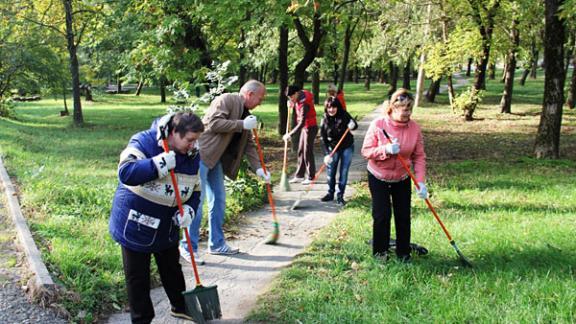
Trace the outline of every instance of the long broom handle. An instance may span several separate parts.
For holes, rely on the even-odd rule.
[[[191,256],[191,261],[196,282],[196,286],[202,286],[200,280],[195,260],[194,253],[191,242],[190,236],[187,228],[184,228],[184,231],[187,243]],[[181,217],[183,217],[184,213],[182,202],[180,194],[176,177],[174,171],[170,169],[170,174],[171,178],[175,191],[175,195],[178,207]],[[162,142],[164,150],[167,154],[169,152],[169,148],[167,139],[163,137]]]
[[[283,167],[282,171],[284,175],[286,173],[288,158],[288,141],[285,141],[284,146],[284,150]],[[288,107],[287,119],[286,126],[286,130],[285,134],[288,134],[290,131],[290,115],[291,109],[292,108]]]
[[[253,129],[253,133],[255,140],[258,153],[261,166],[265,173],[269,174],[268,173],[264,162],[263,153],[260,143],[257,131],[256,129]],[[276,214],[276,210],[275,205],[272,194],[270,183],[266,183],[266,185],[268,196],[269,201],[272,211],[272,217],[274,222],[276,223],[278,222]]]
[[[431,212],[443,230],[449,241],[453,241],[452,237],[438,215],[431,203],[428,197],[427,199],[426,197],[425,202]],[[414,183],[417,190],[420,190],[420,187],[415,177],[411,171],[407,163],[403,157],[398,153],[396,156],[403,166]],[[390,137],[384,128],[382,129],[384,134],[388,140],[388,141],[392,142]]]
[[[310,183],[308,188],[304,191],[306,195],[311,189],[313,185],[316,181],[327,165],[323,163],[319,170],[316,173],[314,177]],[[339,147],[350,130],[350,128],[346,128],[346,130],[343,134],[338,142],[329,155],[329,157],[332,157],[335,153]]]

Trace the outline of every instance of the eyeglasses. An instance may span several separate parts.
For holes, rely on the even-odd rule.
[[[410,94],[404,93],[406,94],[401,94],[396,97],[395,103],[405,103],[405,102],[413,100],[412,96]]]

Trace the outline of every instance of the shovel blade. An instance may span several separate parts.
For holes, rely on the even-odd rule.
[[[205,323],[206,320],[218,319],[222,317],[221,309],[217,290],[217,286],[210,286],[206,287],[202,286],[197,286],[192,290],[183,292],[186,306],[186,313],[193,318],[198,323]]]

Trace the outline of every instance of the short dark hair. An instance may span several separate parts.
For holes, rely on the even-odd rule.
[[[300,87],[296,85],[289,85],[286,90],[286,94],[287,96],[291,96],[295,93],[301,91],[301,87]]]
[[[198,116],[191,112],[177,112],[173,117],[171,123],[172,129],[182,137],[186,136],[188,132],[200,133],[204,131],[204,125],[201,120]]]

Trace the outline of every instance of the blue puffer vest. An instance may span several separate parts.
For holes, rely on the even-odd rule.
[[[170,175],[163,178],[158,178],[157,170],[152,160],[153,157],[163,152],[156,139],[156,130],[154,124],[152,128],[134,135],[121,155],[118,169],[119,183],[114,197],[109,225],[109,230],[113,239],[125,248],[138,252],[148,253],[161,251],[178,244],[179,240],[179,228],[175,221],[175,215],[178,210]],[[176,153],[176,164],[175,171],[183,203],[190,205],[196,213],[199,204],[200,192],[200,182],[198,173],[200,157]]]

